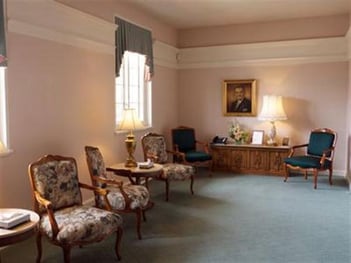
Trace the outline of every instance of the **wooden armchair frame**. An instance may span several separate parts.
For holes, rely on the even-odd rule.
[[[89,146],[85,146],[86,158],[87,163],[91,180],[93,185],[95,185],[98,183],[117,188],[123,196],[125,201],[125,209],[120,210],[114,209],[110,206],[110,209],[119,213],[135,213],[136,217],[136,226],[138,239],[142,239],[141,230],[141,220],[146,221],[145,211],[153,207],[153,202],[149,201],[147,207],[143,208],[139,207],[134,209],[130,209],[130,205],[133,201],[124,190],[124,184],[122,180],[104,178],[103,176],[95,174],[94,168],[93,168],[88,155],[88,151],[99,151],[98,147]],[[128,177],[132,185],[136,185],[134,179],[133,181],[131,174],[133,173],[127,169],[120,170],[105,168],[105,172],[113,172],[113,176],[118,176],[119,174],[125,177]],[[95,195],[96,203],[99,197],[98,195]],[[103,199],[107,201],[107,197]]]
[[[188,161],[186,157],[186,153],[182,151],[177,143],[176,144],[175,137],[175,133],[182,130],[191,130],[194,136],[195,148],[194,150],[198,151],[203,152],[206,154],[210,155],[209,147],[209,143],[197,140],[196,137],[195,129],[190,127],[184,126],[180,126],[171,130],[172,136],[172,141],[174,152],[174,162],[184,163],[187,164],[197,166],[203,166],[204,164],[208,164],[207,165],[212,172],[212,158],[208,160],[204,161]]]
[[[333,144],[328,148],[324,149],[321,156],[317,156],[311,155],[307,153],[303,156],[313,156],[317,158],[320,158],[319,163],[321,168],[307,167],[296,166],[285,162],[285,175],[284,182],[288,181],[289,173],[289,169],[302,171],[306,180],[307,180],[308,172],[312,172],[314,180],[314,189],[318,188],[317,187],[318,175],[319,171],[323,171],[328,170],[329,172],[329,184],[332,185],[333,162],[334,156],[335,147],[337,139],[337,133],[331,129],[325,128],[319,128],[311,131],[311,133],[325,133],[334,136]],[[308,148],[310,143],[305,144],[296,145],[291,147],[289,154],[286,160],[292,157],[294,157],[297,149]],[[326,165],[326,161],[330,161],[329,165]]]
[[[71,244],[62,243],[57,240],[57,236],[60,230],[57,222],[55,218],[55,211],[66,208],[67,207],[61,207],[60,209],[54,210],[53,206],[51,201],[43,197],[40,193],[36,188],[34,177],[34,167],[47,163],[51,161],[71,161],[77,166],[75,159],[70,157],[64,157],[56,155],[46,155],[37,161],[29,165],[28,170],[29,177],[31,186],[33,190],[34,209],[39,215],[41,217],[45,214],[47,214],[50,224],[52,231],[52,237],[50,238],[44,233],[41,232],[40,226],[37,232],[36,241],[38,252],[36,262],[38,263],[41,261],[42,253],[42,247],[41,238],[43,234],[48,237],[49,241],[55,245],[59,246],[63,249],[64,259],[65,263],[70,263],[70,251],[73,246],[80,246],[95,242],[99,242],[103,239],[97,239],[91,242],[79,242]],[[106,210],[112,211],[110,204],[107,198],[108,190],[92,186],[79,182],[78,181],[78,186],[80,189],[84,189],[92,191],[97,195],[101,196],[104,200]],[[116,233],[115,252],[119,261],[121,257],[119,250],[120,245],[123,231],[120,225]],[[41,209],[40,206],[42,206],[45,210]],[[81,190],[80,192],[80,198],[81,196]],[[82,203],[78,204],[82,206]]]
[[[150,132],[144,135],[141,140],[142,144],[144,158],[145,162],[148,159],[152,160],[153,162],[161,164],[165,166],[163,170],[163,174],[155,179],[165,181],[166,193],[166,201],[170,200],[169,199],[170,178],[167,176],[167,172],[177,167],[182,169],[177,173],[183,176],[187,173],[184,172],[189,165],[184,165],[181,163],[178,164],[172,163],[169,166],[169,156],[176,156],[185,160],[185,154],[180,152],[168,150],[166,147],[166,142],[164,136],[160,134]],[[165,151],[165,155],[162,160],[157,154],[151,153],[147,150],[146,140],[149,138],[162,138],[165,148],[166,149],[160,149]],[[194,181],[194,177],[193,173],[190,177],[190,189],[192,196],[194,193],[193,189]],[[158,153],[161,154],[163,153]]]

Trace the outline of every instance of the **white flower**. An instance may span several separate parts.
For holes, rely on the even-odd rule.
[[[234,139],[235,142],[240,143],[244,143],[247,141],[249,133],[243,130],[242,130],[239,123],[234,123],[229,127],[229,131],[228,132],[230,137]]]

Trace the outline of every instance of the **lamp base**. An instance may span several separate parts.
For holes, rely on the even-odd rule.
[[[125,139],[126,148],[128,153],[128,157],[125,163],[125,167],[137,167],[137,163],[133,155],[136,147],[136,143],[134,135],[131,132],[129,135],[128,133],[126,140]]]
[[[133,160],[129,158],[128,157],[125,163],[125,167],[127,167],[131,168],[136,167],[138,166],[136,161],[133,159]]]
[[[271,121],[272,126],[268,136],[270,138],[267,141],[267,145],[276,146],[277,146],[277,144],[275,140],[276,134],[276,129],[274,121]]]

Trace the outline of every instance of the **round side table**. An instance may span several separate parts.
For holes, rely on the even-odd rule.
[[[0,208],[0,213],[11,213],[15,212],[24,213],[29,213],[30,215],[30,220],[26,222],[9,229],[0,228],[0,247],[2,246],[6,246],[12,244],[22,241],[32,236],[36,230],[36,227],[38,223],[39,219],[39,215],[36,213],[30,210],[23,209],[9,208]]]

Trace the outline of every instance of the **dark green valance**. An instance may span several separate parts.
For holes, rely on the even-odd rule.
[[[117,17],[116,16],[115,22],[118,26],[115,36],[116,38],[116,76],[119,76],[119,72],[123,57],[124,52],[127,51],[135,52],[141,54],[146,55],[146,63],[149,67],[149,73],[152,75],[154,71],[153,62],[153,55],[152,36],[151,31],[145,29],[141,27],[137,26]]]
[[[0,0],[0,40],[0,66],[7,66],[7,60],[6,45],[5,26],[5,22],[4,5],[4,1],[2,0]]]

